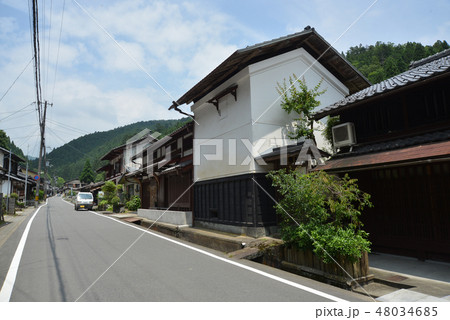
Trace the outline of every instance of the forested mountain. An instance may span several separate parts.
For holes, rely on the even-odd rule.
[[[102,161],[99,159],[112,149],[121,145],[125,144],[127,140],[139,132],[147,128],[155,132],[159,132],[164,136],[180,127],[190,120],[190,117],[176,120],[157,120],[143,121],[117,128],[112,130],[101,132],[97,132],[80,137],[50,152],[47,156],[48,161],[50,162],[49,175],[53,177],[62,177],[67,181],[79,178],[85,164],[86,160],[89,160],[94,170],[102,166]],[[32,161],[32,167],[37,168],[38,160]]]
[[[378,42],[374,45],[366,46],[359,45],[351,48],[344,54],[345,58],[351,62],[356,68],[374,84],[408,70],[410,63],[424,58],[444,50],[450,48],[449,44],[445,41],[438,40],[431,46],[423,46],[422,44],[414,42],[408,42],[405,44],[398,44]]]
[[[2,130],[0,130],[0,147],[1,147],[8,150],[11,148],[11,152],[25,160],[26,160],[26,158],[23,152],[20,148],[15,145],[13,141],[11,141],[10,137],[6,135],[6,133]]]

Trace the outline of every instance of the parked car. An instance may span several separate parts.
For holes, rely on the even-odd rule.
[[[75,204],[75,210],[83,209],[92,210],[94,203],[94,198],[92,193],[88,192],[79,192],[76,197]]]

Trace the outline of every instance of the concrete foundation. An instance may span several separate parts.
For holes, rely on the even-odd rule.
[[[137,214],[141,217],[145,218],[149,220],[161,222],[179,226],[192,226],[192,211],[172,211],[168,210],[146,209],[138,209]]]
[[[260,227],[252,227],[232,225],[223,224],[203,221],[195,221],[194,226],[196,227],[214,230],[240,235],[244,235],[255,238],[267,236],[271,235],[276,234],[278,229],[276,226]]]

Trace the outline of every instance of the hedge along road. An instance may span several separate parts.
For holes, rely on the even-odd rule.
[[[41,207],[29,221],[22,238],[12,262],[5,282],[0,292],[0,296],[3,301],[184,301],[322,301],[371,301],[369,298],[252,262],[229,259],[223,253],[207,249],[155,233],[134,225],[88,211],[75,211],[72,205],[59,198],[50,198],[47,205]]]

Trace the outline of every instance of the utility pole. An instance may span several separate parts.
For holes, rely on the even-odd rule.
[[[12,150],[11,152],[12,146],[12,142],[9,147],[9,158],[8,175],[8,185],[6,205],[7,207],[7,213],[9,213],[9,207],[11,188],[11,178],[10,180],[11,175],[11,171],[12,161],[11,162],[12,154]]]
[[[27,154],[26,169],[25,184],[24,201],[25,207],[27,207],[27,190],[28,174],[28,152],[27,150]]]
[[[38,170],[38,174],[39,178],[37,181],[36,191],[35,202],[35,207],[37,207],[39,203],[39,193],[41,177],[41,166],[43,154],[41,153],[45,152],[45,125],[47,106],[47,101],[45,101],[44,106],[43,115],[42,119],[38,119],[40,120],[40,126],[41,138],[39,155]],[[39,104],[38,107],[39,109]]]

